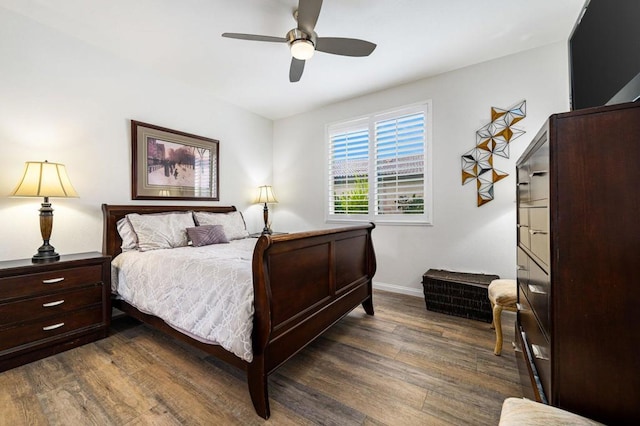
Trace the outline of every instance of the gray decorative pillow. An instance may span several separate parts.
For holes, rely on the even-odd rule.
[[[222,225],[205,225],[188,228],[187,229],[188,238],[192,241],[192,246],[197,247],[215,244],[225,243],[229,242],[226,236]]]
[[[175,212],[163,214],[148,214],[142,215],[134,213],[126,215],[138,238],[138,246],[140,251],[145,251],[187,246],[188,242],[186,229],[195,225],[191,212]]]
[[[121,247],[122,251],[138,250],[138,239],[136,234],[129,220],[125,217],[117,221],[117,230],[122,240],[122,244]]]
[[[222,225],[224,229],[224,232],[228,240],[232,240],[246,238],[249,236],[242,214],[238,211],[227,213],[221,213],[199,212],[194,212],[196,222],[199,226],[208,225]]]

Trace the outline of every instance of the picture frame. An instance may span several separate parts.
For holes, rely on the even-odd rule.
[[[215,139],[199,136],[138,121],[131,120],[132,164],[132,200],[182,200],[219,201],[219,141]]]

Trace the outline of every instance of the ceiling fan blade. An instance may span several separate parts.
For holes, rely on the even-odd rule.
[[[298,10],[297,14],[298,28],[310,34],[312,33],[316,25],[322,4],[322,0],[299,0]]]
[[[300,79],[304,70],[305,62],[304,60],[299,60],[295,58],[292,58],[289,75],[290,82],[298,82]]]
[[[223,33],[222,36],[223,37],[238,39],[255,41],[276,42],[286,42],[287,40],[283,37],[275,37],[271,36],[257,35],[238,33]]]
[[[377,45],[367,41],[358,39],[331,37],[319,37],[317,39],[315,47],[317,51],[321,51],[327,53],[346,56],[361,57],[370,55],[373,52]]]

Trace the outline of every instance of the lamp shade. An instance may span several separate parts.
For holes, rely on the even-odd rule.
[[[21,179],[17,186],[11,194],[13,196],[36,197],[78,197],[77,193],[73,187],[69,179],[64,164],[52,163],[45,161],[43,162],[26,162],[24,171]]]
[[[278,202],[274,195],[272,188],[272,186],[268,185],[264,185],[259,187],[259,191],[258,196],[256,200],[256,203],[278,203]]]

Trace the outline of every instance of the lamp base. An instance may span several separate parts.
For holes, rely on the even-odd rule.
[[[263,236],[265,234],[270,235],[272,232],[269,226],[268,217],[268,209],[267,204],[265,201],[263,211],[264,227],[262,232]]]
[[[38,249],[38,251],[32,258],[32,263],[41,263],[57,261],[60,259],[60,255],[55,252],[55,248],[49,243],[53,222],[53,210],[47,196],[45,197],[40,210],[40,226],[43,243]]]
[[[56,252],[54,247],[48,244],[44,244],[38,248],[38,252],[32,257],[32,263],[42,263],[58,261],[60,259],[60,255]]]

